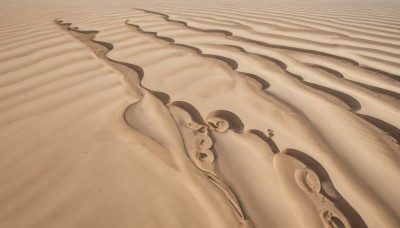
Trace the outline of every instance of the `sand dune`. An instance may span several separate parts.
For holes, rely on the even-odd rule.
[[[380,5],[371,1],[362,3],[334,1],[327,3],[308,1],[302,6],[293,2],[201,2],[132,2],[121,0],[115,3],[73,2],[54,2],[45,7],[41,2],[5,2],[0,10],[0,143],[0,181],[0,227],[308,227],[400,227],[400,199],[400,158],[400,4],[388,1]]]

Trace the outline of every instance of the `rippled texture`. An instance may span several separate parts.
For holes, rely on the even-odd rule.
[[[303,7],[293,3],[227,3],[180,4],[119,2],[117,7],[23,7],[21,1],[0,9],[0,60],[0,180],[4,183],[0,189],[0,227],[308,227],[399,227],[400,201],[399,157],[400,151],[400,5],[393,3],[307,3]]]

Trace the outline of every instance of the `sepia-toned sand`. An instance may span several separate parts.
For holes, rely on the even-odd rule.
[[[39,228],[190,227],[231,228],[235,227],[328,228],[400,227],[400,4],[395,1],[310,1],[305,3],[269,1],[169,2],[120,0],[116,2],[10,1],[0,0],[0,228]]]

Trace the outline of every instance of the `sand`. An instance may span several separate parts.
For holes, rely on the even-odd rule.
[[[301,4],[297,2],[258,1],[146,2],[120,0],[116,2],[10,1],[0,0],[0,227],[38,227],[43,228],[100,227],[280,227],[285,228],[340,227],[400,227],[400,4],[395,1],[310,1]]]

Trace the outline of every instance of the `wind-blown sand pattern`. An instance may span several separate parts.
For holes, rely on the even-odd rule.
[[[368,227],[400,227],[400,4],[388,1],[381,3],[319,2],[295,3],[259,2],[247,3],[236,1],[220,3],[153,2],[81,3],[55,2],[50,6],[20,1],[12,3],[0,2],[0,54],[0,227],[305,227],[357,228]]]

